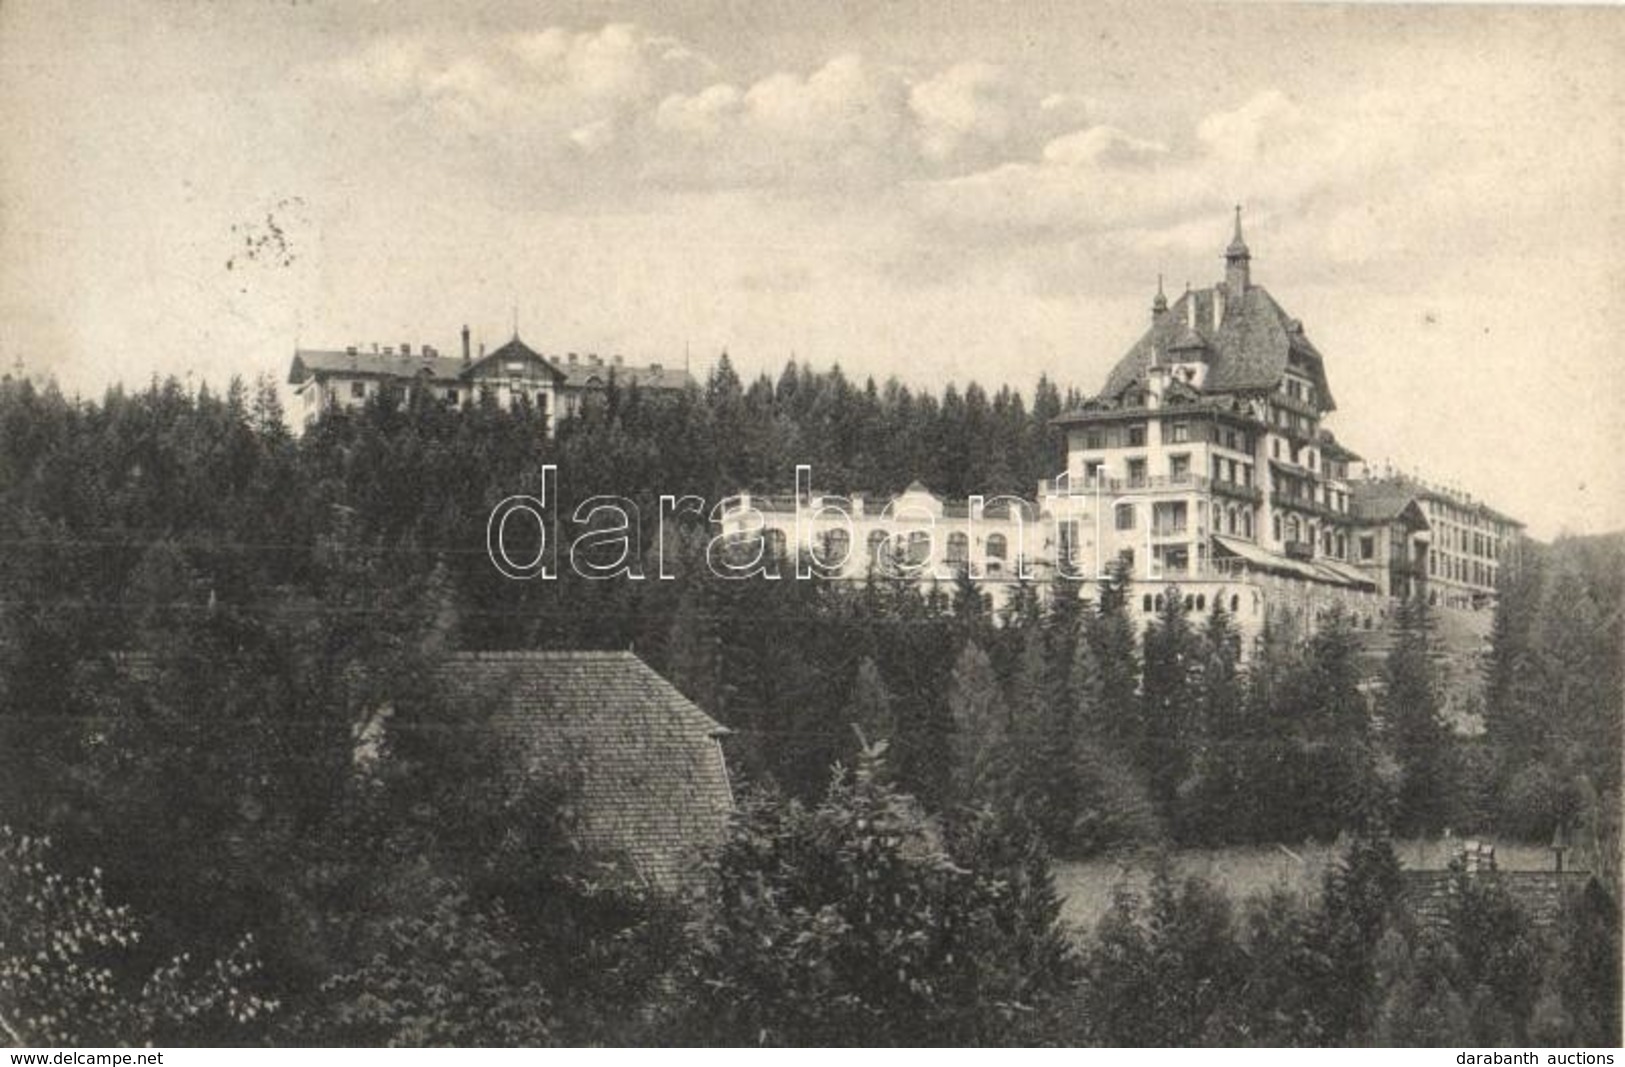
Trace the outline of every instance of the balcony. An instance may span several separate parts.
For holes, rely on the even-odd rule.
[[[1302,513],[1314,515],[1337,522],[1346,523],[1352,520],[1348,513],[1338,511],[1328,505],[1306,496],[1300,497],[1291,496],[1273,490],[1270,494],[1270,501],[1273,507],[1292,509]]]
[[[1246,486],[1217,479],[1211,480],[1210,487],[1215,494],[1248,502],[1256,505],[1262,502],[1263,496],[1262,491],[1255,486]]]
[[[1285,392],[1277,391],[1269,395],[1269,402],[1273,405],[1312,419],[1318,419],[1322,413],[1314,402],[1306,399],[1296,398]]]
[[[1299,540],[1284,542],[1285,553],[1289,559],[1304,561],[1311,561],[1315,555],[1315,547],[1312,542]]]

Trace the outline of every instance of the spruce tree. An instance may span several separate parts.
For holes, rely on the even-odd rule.
[[[954,665],[948,693],[948,706],[950,722],[951,783],[953,799],[957,804],[974,805],[996,802],[1005,796],[1010,742],[1010,717],[1000,691],[998,681],[987,654],[973,642],[966,642]]]
[[[1454,733],[1442,715],[1439,685],[1433,660],[1434,642],[1430,613],[1425,600],[1419,595],[1400,603],[1395,622],[1395,640],[1386,661],[1380,710],[1386,730],[1386,741],[1396,760],[1399,776],[1394,829],[1401,835],[1436,835],[1450,824],[1458,783]]]

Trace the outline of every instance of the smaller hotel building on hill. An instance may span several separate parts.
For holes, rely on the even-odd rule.
[[[432,346],[419,346],[415,352],[411,343],[362,351],[359,345],[339,350],[297,350],[287,378],[295,393],[294,418],[306,430],[327,414],[358,408],[386,392],[404,400],[416,393],[448,408],[463,409],[490,399],[505,409],[528,406],[542,417],[551,434],[558,418],[574,415],[587,397],[611,385],[659,391],[682,390],[693,383],[687,370],[658,364],[632,365],[615,355],[607,360],[596,355],[545,356],[526,345],[516,332],[510,341],[489,352],[472,353],[468,326],[462,328],[462,356],[445,356]]]
[[[1223,602],[1247,634],[1272,617],[1293,617],[1307,629],[1335,603],[1367,629],[1386,619],[1395,598],[1424,595],[1435,605],[1473,610],[1491,605],[1505,568],[1516,564],[1522,524],[1480,502],[1407,477],[1375,472],[1326,425],[1336,407],[1325,358],[1301,323],[1254,281],[1238,210],[1223,281],[1169,300],[1158,284],[1148,328],[1110,372],[1100,392],[1056,419],[1066,436],[1065,470],[1039,485],[1032,501],[944,501],[919,484],[890,499],[737,495],[724,503],[723,531],[742,538],[763,537],[775,551],[810,553],[836,576],[859,579],[902,558],[939,581],[967,572],[1000,601],[1018,579],[1017,556],[1029,578],[1043,583],[1059,567],[1092,578],[1106,559],[1128,557],[1137,580],[1136,605],[1145,617],[1154,612],[1167,583],[1176,583],[1193,609]]]

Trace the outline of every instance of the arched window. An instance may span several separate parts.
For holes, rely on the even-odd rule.
[[[887,531],[877,529],[871,532],[867,537],[868,554],[871,562],[877,564],[882,563],[886,558],[886,546],[888,539]]]
[[[1194,599],[1192,595],[1186,594],[1183,601],[1184,608],[1187,612],[1193,609],[1194,605]]]
[[[1159,611],[1163,610],[1165,603],[1163,595],[1159,594],[1154,597],[1154,604],[1155,610]]]
[[[1153,599],[1152,595],[1148,593],[1143,596],[1142,601],[1142,611],[1149,614],[1153,609]]]
[[[907,536],[905,555],[906,561],[911,565],[917,566],[925,563],[929,560],[932,543],[931,535],[924,531],[914,531]]]
[[[1301,540],[1301,536],[1302,528],[1300,522],[1296,516],[1289,516],[1286,521],[1286,540],[1289,542],[1297,542]]]
[[[1253,533],[1252,528],[1252,518],[1250,509],[1244,509],[1241,514],[1243,527],[1242,532],[1245,537],[1251,538]]]
[[[1203,612],[1206,608],[1205,594],[1198,594],[1196,598],[1196,609]]]
[[[1239,613],[1239,595],[1232,594],[1230,602],[1230,609],[1232,614]]]
[[[1275,540],[1280,541],[1283,533],[1281,516],[1275,515],[1273,519],[1273,532]]]
[[[826,532],[822,537],[823,548],[817,555],[817,562],[826,567],[839,569],[845,567],[849,559],[851,544],[850,535],[846,529],[837,527]]]
[[[967,535],[961,532],[955,532],[948,535],[946,551],[947,561],[952,564],[963,564],[968,562],[969,556],[969,543]]]
[[[999,533],[989,534],[986,543],[986,554],[989,559],[1001,561],[1007,559],[1007,540],[1005,535]]]

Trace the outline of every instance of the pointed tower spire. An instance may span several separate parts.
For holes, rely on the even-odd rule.
[[[1163,275],[1159,272],[1157,279],[1157,290],[1152,307],[1154,321],[1168,310],[1168,302],[1164,292]]]
[[[1226,288],[1230,297],[1239,300],[1244,294],[1250,283],[1250,253],[1243,237],[1241,221],[1242,208],[1239,203],[1235,208],[1235,228],[1233,238],[1225,252],[1226,264]]]

